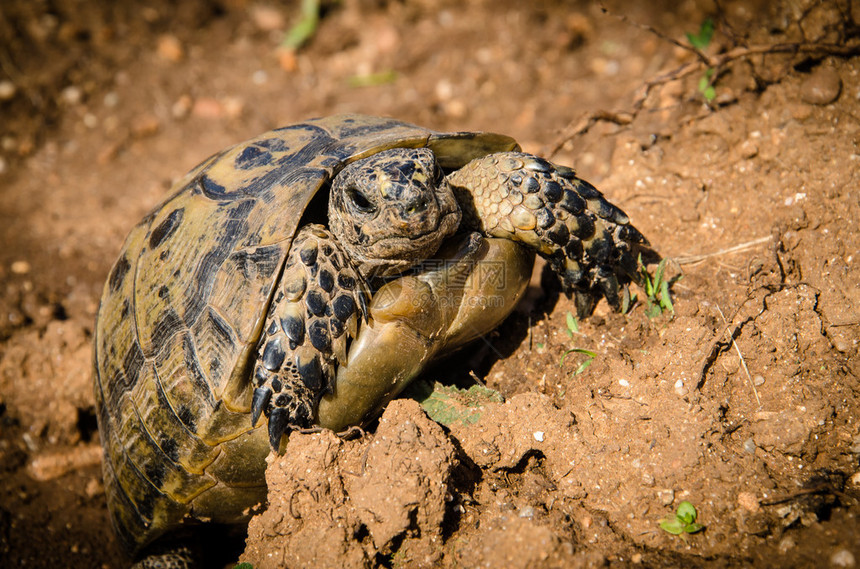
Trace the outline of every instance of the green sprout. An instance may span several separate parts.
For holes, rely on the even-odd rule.
[[[282,46],[294,50],[299,48],[307,42],[314,34],[318,26],[320,13],[320,0],[302,0],[300,17],[297,23],[287,31],[282,42]]]
[[[574,376],[581,374],[590,366],[597,354],[593,351],[582,348],[571,348],[566,350],[562,355],[559,363],[559,367],[563,367],[566,356],[571,353],[577,353],[586,355],[587,359],[581,363],[573,373]],[[580,334],[578,320],[569,310],[566,315],[566,332],[572,340],[575,334]]]
[[[235,565],[233,569],[254,569],[252,563],[243,562]]]
[[[660,528],[669,533],[675,535],[692,534],[700,531],[705,528],[702,524],[696,523],[697,515],[696,508],[688,501],[682,501],[679,505],[674,516],[667,518],[661,519],[659,523]]]
[[[710,18],[706,18],[703,22],[697,35],[690,33],[686,34],[688,40],[692,46],[699,50],[703,50],[708,47],[712,39],[715,28],[714,21]]]
[[[397,71],[392,70],[386,70],[384,71],[360,75],[354,75],[348,78],[349,87],[368,87],[382,85],[394,82],[398,77]]]
[[[714,21],[710,18],[705,19],[700,28],[698,34],[687,33],[686,35],[689,42],[695,49],[701,52],[709,46],[712,40],[715,29]],[[708,68],[698,82],[698,90],[708,103],[712,102],[716,96],[715,88],[712,84],[712,79],[714,72],[714,68]]]
[[[712,68],[708,68],[700,79],[698,85],[698,90],[709,104],[716,96],[715,89],[711,82],[711,78],[715,69]]]
[[[665,278],[665,269],[666,259],[661,260],[656,269],[653,276],[649,274],[643,263],[640,255],[638,262],[640,271],[642,275],[646,298],[646,308],[645,313],[650,318],[654,318],[665,312],[669,312],[674,314],[674,308],[669,291],[669,286],[670,282]]]

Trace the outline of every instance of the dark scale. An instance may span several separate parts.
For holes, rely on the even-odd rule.
[[[577,227],[572,231],[573,235],[581,240],[587,240],[593,236],[595,232],[595,227],[593,219],[588,213],[584,213],[576,218],[577,223]]]
[[[562,198],[563,194],[563,190],[560,184],[554,181],[549,181],[544,184],[543,192],[544,196],[547,200],[554,203],[557,202]]]
[[[568,243],[570,235],[569,231],[566,225],[562,223],[558,223],[546,233],[547,237],[556,244],[563,246]]]
[[[270,445],[278,449],[282,435],[294,429],[309,427],[315,414],[315,408],[322,395],[331,390],[337,363],[335,352],[345,354],[349,339],[349,319],[364,317],[366,306],[356,273],[329,234],[319,226],[308,226],[299,231],[288,256],[287,264],[292,267],[290,274],[281,284],[267,315],[266,332],[258,347],[254,375],[256,388],[252,398],[252,422],[255,426],[263,413],[267,416]]]
[[[549,173],[554,170],[553,165],[548,162],[544,159],[536,156],[531,156],[530,160],[526,161],[524,168],[528,170],[544,173]]]
[[[555,222],[555,218],[549,209],[543,208],[536,212],[537,225],[541,229],[546,229],[552,226]]]
[[[351,296],[344,294],[345,295],[340,295],[335,298],[332,304],[334,314],[339,321],[344,322],[355,312],[355,304]]]
[[[327,292],[331,292],[334,286],[334,278],[331,272],[324,269],[320,269],[318,276],[318,281],[320,286],[323,290]]]
[[[325,313],[326,305],[326,300],[321,292],[317,290],[308,290],[306,297],[306,303],[310,315],[320,316]]]
[[[536,193],[540,188],[540,182],[534,177],[530,176],[524,180],[524,188],[527,193]]]
[[[296,345],[301,344],[304,338],[304,322],[298,315],[288,315],[280,318],[281,326],[291,343],[291,349],[295,349]]]
[[[567,189],[564,193],[563,201],[561,201],[559,205],[567,211],[576,215],[580,214],[586,207],[585,201],[573,190]]]
[[[348,274],[344,273],[340,273],[337,278],[338,284],[340,288],[348,290],[353,290],[356,285],[356,279],[352,276]]]
[[[286,355],[282,345],[280,335],[268,339],[263,350],[262,361],[263,366],[270,371],[277,372],[281,367]],[[273,318],[273,323],[276,321]]]
[[[322,352],[330,351],[331,347],[331,338],[329,334],[327,323],[323,320],[315,320],[308,328],[308,335],[313,346],[313,347]]]

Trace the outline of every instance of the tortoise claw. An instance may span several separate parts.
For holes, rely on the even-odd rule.
[[[282,436],[289,430],[289,414],[286,408],[277,407],[271,410],[268,420],[268,430],[270,446],[276,453],[279,449]]]
[[[268,387],[257,387],[253,393],[251,413],[252,427],[256,427],[258,421],[261,415],[267,406],[274,392]]]

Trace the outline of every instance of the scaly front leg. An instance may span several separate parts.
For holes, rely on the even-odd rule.
[[[622,304],[620,290],[632,280],[638,282],[637,259],[640,252],[650,253],[647,241],[637,229],[631,225],[625,213],[609,202],[589,183],[577,177],[572,169],[554,164],[534,155],[516,152],[493,154],[474,160],[447,177],[464,212],[463,222],[491,236],[511,239],[525,244],[546,258],[562,280],[566,293],[575,293],[578,313],[589,314],[600,295],[605,296],[614,309],[619,310]]]
[[[300,230],[293,241],[278,288],[270,308],[258,351],[254,374],[255,389],[252,401],[252,425],[256,425],[262,413],[268,418],[268,432],[271,448],[278,451],[282,436],[292,430],[309,427],[315,422],[316,408],[319,398],[332,390],[336,367],[346,362],[349,339],[356,336],[359,322],[367,313],[367,293],[363,281],[328,231],[320,225],[309,225]]]

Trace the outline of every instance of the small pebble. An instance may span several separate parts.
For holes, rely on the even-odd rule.
[[[526,506],[521,508],[517,516],[521,518],[526,518],[530,519],[534,517],[534,508],[530,506]]]
[[[756,449],[756,444],[752,437],[750,437],[744,441],[743,446],[744,451],[751,454],[754,454]]]
[[[223,101],[222,107],[226,116],[230,118],[238,118],[244,110],[244,101],[237,97],[226,97]]]
[[[282,70],[289,72],[295,72],[298,68],[298,60],[295,51],[296,50],[280,48],[277,52],[278,63]]]
[[[250,10],[250,16],[252,21],[257,28],[262,31],[267,32],[275,31],[284,29],[286,25],[284,17],[280,10],[272,6],[264,4],[254,4]]]
[[[437,83],[434,90],[437,98],[441,101],[445,101],[449,100],[453,97],[454,91],[452,83],[446,79],[440,79]]]
[[[794,540],[791,536],[784,536],[778,545],[778,550],[784,554],[796,546],[796,542]]]
[[[23,260],[14,261],[11,265],[11,269],[12,273],[20,275],[26,274],[30,272],[31,268],[29,262]]]
[[[748,492],[739,492],[737,500],[739,505],[740,505],[745,509],[750,512],[755,513],[760,510],[760,506],[759,502],[757,498],[754,493]]]
[[[759,151],[758,146],[753,140],[747,140],[743,142],[740,148],[740,153],[743,158],[749,159],[755,157]]]
[[[83,94],[80,88],[76,86],[68,86],[61,91],[60,96],[61,100],[65,103],[71,105],[75,105],[81,102]]]
[[[625,379],[621,379],[617,382],[623,387],[629,387],[630,385],[629,381]]]
[[[674,490],[670,489],[660,490],[657,492],[658,498],[662,504],[667,506],[672,504],[674,502],[675,496]]]
[[[182,44],[177,37],[169,34],[164,34],[158,38],[158,41],[156,50],[159,57],[172,63],[176,63],[182,60],[184,56],[184,49]]]
[[[851,476],[848,481],[848,484],[853,487],[857,489],[860,489],[860,471],[858,471]]]
[[[174,103],[171,108],[171,113],[174,118],[180,119],[186,117],[189,113],[193,105],[193,99],[188,95],[186,94],[181,96]]]
[[[851,551],[843,548],[836,551],[831,555],[830,560],[831,565],[835,567],[844,567],[848,568],[855,567],[856,563],[855,558]]]
[[[192,114],[197,117],[210,119],[219,118],[223,115],[223,107],[216,99],[207,97],[201,97],[193,102],[192,110]]]
[[[817,105],[826,105],[832,103],[838,98],[841,91],[842,85],[841,79],[839,75],[834,69],[827,67],[820,67],[813,71],[810,75],[803,83],[801,87],[801,99],[805,102]]]
[[[109,108],[113,108],[117,106],[119,102],[119,95],[115,91],[111,91],[106,93],[103,100],[104,105]]]
[[[544,432],[542,431],[534,431],[533,435],[536,441],[541,442],[545,441],[544,440]]]
[[[267,72],[264,70],[258,70],[253,73],[251,79],[254,85],[263,85],[267,83],[269,78]]]
[[[764,377],[760,375],[756,375],[753,379],[753,382],[755,386],[759,386],[764,385],[765,381]]]
[[[0,101],[5,101],[10,100],[14,97],[17,90],[15,84],[8,80],[0,81]]]
[[[136,138],[144,138],[153,135],[158,132],[160,125],[160,121],[157,116],[150,114],[141,114],[132,119],[131,124],[131,133]]]

